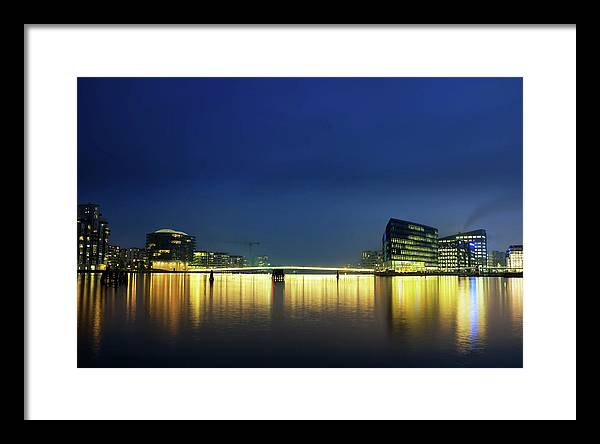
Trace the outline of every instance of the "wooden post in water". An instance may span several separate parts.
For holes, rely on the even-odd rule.
[[[282,269],[273,269],[272,274],[272,278],[273,282],[284,282],[284,275],[285,277],[284,270]]]

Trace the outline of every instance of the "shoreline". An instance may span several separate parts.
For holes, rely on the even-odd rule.
[[[431,272],[427,273],[417,272],[407,272],[403,273],[397,272],[384,272],[344,271],[339,275],[372,275],[376,277],[429,277],[446,276],[469,277],[495,277],[518,278],[523,278],[523,272],[495,272],[491,273],[487,272],[473,273],[439,272]],[[165,270],[146,270],[142,271],[132,270],[77,270],[77,274],[103,274],[109,272],[114,272],[131,274],[210,274],[211,272],[221,274],[272,274],[272,271],[262,271],[250,270],[246,271],[240,270],[233,271],[229,270],[209,269],[204,269],[200,270],[173,271]],[[285,274],[317,274],[327,275],[336,273],[308,272],[305,270],[298,270],[301,272],[286,272]]]

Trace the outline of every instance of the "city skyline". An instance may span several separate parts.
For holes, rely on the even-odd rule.
[[[119,248],[132,249],[144,249],[147,247],[143,244],[142,246],[134,245],[135,246],[127,245],[121,245],[108,241],[111,246],[115,246]],[[460,235],[467,234],[474,231],[487,231],[484,229],[479,229],[477,230],[461,231],[448,236],[441,237],[437,237],[438,240],[442,240]],[[252,257],[258,257],[264,256],[267,257],[266,252],[261,253],[263,254],[254,254],[251,256],[242,254],[235,257],[242,257],[248,259],[252,259]],[[382,254],[382,244],[378,248],[368,249],[361,249],[358,254],[361,254],[370,251],[377,251]],[[146,239],[148,235],[158,231],[169,231],[173,228],[160,228],[162,229],[155,230],[151,233],[146,233]],[[79,207],[87,205],[94,206],[100,206],[96,203],[87,202],[89,203],[78,204]],[[232,244],[234,243],[247,245],[247,242],[231,241],[229,242],[224,242]],[[230,251],[223,251],[221,252],[214,252],[217,253],[231,255]],[[195,252],[207,251],[206,249],[196,248]],[[357,256],[355,263],[361,262],[360,256]],[[490,250],[490,253],[499,253],[495,250]],[[510,247],[519,244],[511,244],[506,247]],[[105,217],[103,221],[107,222]],[[104,216],[101,212],[100,216]],[[340,265],[338,264],[330,264],[333,265]],[[392,220],[396,218],[389,218]],[[348,264],[352,262],[345,262]],[[225,250],[231,250],[230,248]],[[239,249],[233,249],[237,251]]]
[[[255,254],[268,254],[275,263],[323,265],[356,262],[361,250],[380,249],[382,229],[390,218],[400,218],[438,227],[440,237],[481,228],[487,229],[489,250],[505,250],[508,245],[522,244],[522,84],[521,78],[432,79],[398,78],[179,79],[105,79],[79,78],[78,83],[78,202],[98,202],[111,226],[111,243],[129,247],[143,247],[145,234],[161,228],[173,228],[195,235],[199,249],[245,254],[245,247],[229,245],[233,241],[259,241],[262,247]]]
[[[159,229],[147,234],[144,247],[129,247],[109,242],[110,229],[108,220],[102,215],[99,204],[94,203],[78,204],[77,232],[78,238],[78,270],[103,269],[107,267],[111,269],[146,271],[152,270],[185,271],[196,268],[214,269],[280,266],[299,269],[308,264],[298,267],[280,263],[271,264],[268,255],[252,253],[252,247],[261,244],[257,242],[230,242],[247,245],[249,255],[240,255],[197,248],[196,237],[192,234],[170,228]],[[359,260],[342,264],[330,264],[344,268],[371,269],[376,272],[441,272],[460,273],[467,270],[478,273],[483,272],[523,270],[523,244],[512,244],[504,251],[488,250],[487,233],[485,229],[473,230],[439,238],[437,228],[391,217],[384,231],[381,249],[360,251]],[[517,254],[512,259],[512,265],[506,267],[506,262],[511,263],[511,254]],[[308,269],[320,268],[313,263]]]

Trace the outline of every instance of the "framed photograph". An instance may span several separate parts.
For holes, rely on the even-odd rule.
[[[574,418],[575,409],[575,290],[561,273],[565,256],[575,262],[574,243],[558,253],[547,243],[549,202],[574,231],[575,205],[575,27],[524,28],[398,27],[237,27],[233,26],[73,27],[32,26],[26,29],[28,190],[27,204],[29,283],[26,294],[29,418],[223,419],[453,419]],[[47,244],[52,238],[52,266],[32,272],[36,248]],[[556,401],[537,408],[551,378]],[[190,398],[201,395],[206,402],[191,409]],[[402,393],[404,407],[392,402]],[[556,315],[564,328],[555,331]],[[561,357],[551,350],[560,343]],[[418,399],[432,399],[427,408]],[[50,407],[60,397],[63,405]]]
[[[522,78],[294,77],[97,78],[78,77],[78,106],[77,187],[78,367],[523,367],[522,127],[523,123]]]

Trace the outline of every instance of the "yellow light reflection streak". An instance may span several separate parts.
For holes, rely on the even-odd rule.
[[[356,276],[342,277],[338,280],[335,275],[288,275],[285,279],[285,313],[292,318],[302,318],[306,316],[316,319],[323,315],[330,313],[353,315],[360,313],[363,319],[373,319],[374,313],[374,276]]]

